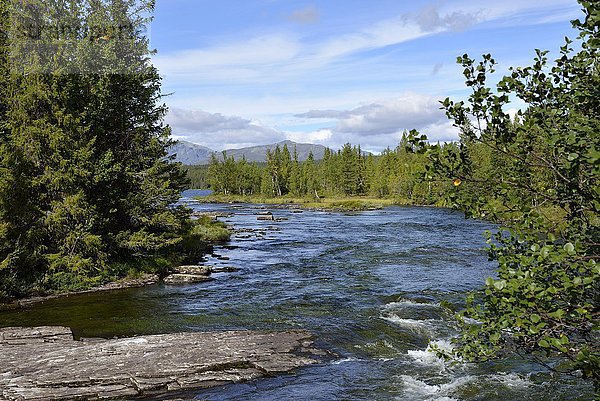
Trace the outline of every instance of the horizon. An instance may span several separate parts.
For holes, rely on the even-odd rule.
[[[229,148],[220,150],[216,150],[208,147],[204,145],[193,142],[183,139],[177,139],[178,142],[183,142],[202,147],[214,152],[218,153],[219,152],[233,150],[241,150],[250,148],[255,147],[264,147],[283,144],[287,142],[296,145],[321,146],[336,151],[341,149],[345,144],[345,143],[337,147],[333,147],[316,143],[302,142],[297,142],[292,140],[286,139],[277,142],[255,145],[245,147]],[[349,143],[354,147],[356,146],[361,148],[361,151],[371,153],[375,156],[379,156],[381,152],[372,152],[362,149],[363,148],[362,144],[358,143]],[[382,150],[389,149],[395,149],[399,144],[394,145],[396,146],[388,146]]]
[[[569,21],[581,16],[580,6],[573,0],[551,0],[544,2],[529,0],[503,2],[454,0],[410,3],[382,0],[366,3],[354,0],[349,2],[254,0],[240,4],[231,0],[212,2],[192,0],[158,0],[150,31],[151,46],[159,52],[152,58],[163,79],[163,93],[173,93],[164,99],[169,109],[166,121],[173,129],[173,137],[217,150],[257,146],[289,140],[338,148],[347,142],[361,144],[365,150],[376,153],[397,142],[404,130],[416,129],[428,135],[432,141],[458,140],[457,132],[440,109],[438,101],[447,97],[463,101],[468,95],[456,57],[465,53],[475,58],[490,52],[499,63],[492,83],[508,72],[508,66],[528,65],[536,48],[547,49],[553,58],[565,36],[576,37]],[[514,102],[514,111],[522,105]]]

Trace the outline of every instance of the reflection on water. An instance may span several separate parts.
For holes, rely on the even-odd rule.
[[[166,332],[235,329],[279,329],[302,328],[314,332],[322,346],[334,351],[339,357],[333,362],[300,370],[296,374],[206,390],[197,394],[198,399],[215,400],[556,400],[592,399],[591,390],[575,380],[558,380],[537,366],[516,359],[493,364],[449,366],[427,351],[431,343],[447,348],[452,335],[451,318],[439,305],[442,300],[460,307],[466,291],[477,288],[493,271],[484,251],[483,230],[489,227],[484,223],[464,219],[460,213],[442,209],[397,207],[348,215],[322,212],[293,213],[289,210],[267,207],[275,216],[289,219],[281,222],[257,221],[256,214],[266,207],[255,205],[199,205],[188,198],[181,200],[197,210],[216,210],[235,214],[225,219],[240,230],[228,246],[215,248],[215,254],[207,257],[207,265],[238,267],[238,272],[215,274],[215,281],[187,286],[154,285],[146,288],[76,296],[52,300],[25,310],[0,312],[0,326],[23,325],[70,325],[77,337],[107,337]]]

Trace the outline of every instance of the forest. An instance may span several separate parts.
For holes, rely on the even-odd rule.
[[[294,149],[288,149],[287,145],[267,152],[266,163],[249,163],[243,159],[237,161],[223,152],[222,157],[213,156],[207,168],[191,168],[194,184],[207,184],[216,194],[231,195],[277,197],[289,196],[317,201],[322,198],[331,196],[342,197],[367,196],[379,198],[394,198],[398,203],[409,204],[434,204],[443,200],[443,195],[452,185],[442,180],[436,182],[424,179],[426,160],[425,156],[414,152],[408,141],[408,133],[404,133],[396,149],[387,148],[379,155],[363,152],[360,147],[347,143],[338,152],[327,148],[322,160],[315,160],[311,153],[307,160],[300,162]]]

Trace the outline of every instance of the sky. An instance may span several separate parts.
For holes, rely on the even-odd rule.
[[[174,137],[219,150],[272,143],[288,139],[298,142],[322,144],[336,149],[348,141],[374,153],[396,146],[404,130],[417,129],[434,141],[457,140],[457,132],[440,109],[439,101],[449,97],[454,100],[466,99],[469,93],[456,57],[465,53],[474,58],[490,52],[498,63],[496,80],[512,66],[530,65],[536,48],[550,50],[554,56],[566,37],[574,38],[578,35],[569,22],[583,15],[576,0],[412,0],[157,0],[154,20],[149,28],[151,47],[158,51],[152,60],[163,78],[164,99],[169,108],[166,120],[171,126]]]

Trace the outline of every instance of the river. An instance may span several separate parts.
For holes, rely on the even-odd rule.
[[[228,244],[216,247],[206,261],[209,265],[238,267],[236,272],[214,274],[215,281],[185,286],[156,285],[143,288],[59,298],[21,310],[0,312],[0,326],[27,325],[62,325],[71,327],[76,337],[111,337],[183,331],[238,330],[250,329],[271,330],[301,328],[314,332],[320,346],[336,353],[332,361],[299,370],[295,374],[199,391],[196,399],[215,401],[348,400],[499,400],[571,400],[592,399],[592,389],[575,378],[557,378],[537,365],[518,359],[482,364],[446,364],[425,350],[432,341],[445,348],[454,334],[451,317],[439,304],[445,301],[460,308],[466,292],[480,287],[487,276],[493,275],[493,264],[487,261],[483,231],[492,228],[488,223],[464,219],[461,213],[444,209],[413,207],[395,207],[351,214],[310,211],[295,213],[291,210],[258,205],[225,205],[199,204],[186,197],[182,201],[197,210],[211,210],[234,214],[223,219],[239,230]],[[266,211],[286,221],[257,221],[257,213]]]

